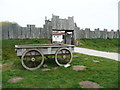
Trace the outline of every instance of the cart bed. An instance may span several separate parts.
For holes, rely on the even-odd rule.
[[[23,53],[28,49],[37,49],[41,51],[44,55],[51,55],[55,54],[56,51],[60,48],[68,48],[72,53],[74,50],[74,45],[62,44],[30,44],[26,45],[15,45],[15,48],[17,49],[15,49],[17,53],[17,56],[22,56]]]

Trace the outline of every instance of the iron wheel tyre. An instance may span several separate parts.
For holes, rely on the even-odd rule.
[[[43,54],[40,50],[34,49],[28,49],[30,50],[26,50],[23,54],[21,58],[21,62],[23,67],[28,70],[35,70],[39,68],[43,65],[44,59],[44,55]]]
[[[57,50],[55,54],[55,59],[56,63],[60,66],[64,66],[71,63],[73,55],[72,55],[71,51],[67,48],[61,48]]]

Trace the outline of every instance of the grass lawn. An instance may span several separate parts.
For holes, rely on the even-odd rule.
[[[42,71],[41,69],[45,68],[43,67],[42,67],[34,71],[30,71],[23,68],[21,64],[20,60],[16,55],[15,51],[14,50],[14,45],[17,44],[35,44],[48,43],[51,41],[47,39],[43,40],[35,39],[32,40],[3,40],[3,62],[2,79],[3,88],[82,88],[82,86],[78,84],[80,83],[78,82],[85,81],[92,81],[98,83],[101,87],[102,88],[117,88],[118,86],[118,62],[113,60],[104,58],[86,55],[82,54],[74,53],[75,54],[73,55],[78,57],[73,57],[73,60],[71,64],[71,67],[65,68],[64,67],[60,67],[56,64],[54,60],[49,60],[45,58],[45,62],[43,62],[49,66],[46,68],[52,69],[48,71]],[[19,82],[15,83],[9,83],[8,80],[17,76],[19,76],[23,78],[24,79]],[[86,66],[86,69],[81,71],[74,71],[72,67],[74,65],[82,65]],[[93,62],[93,60],[97,60],[101,62],[95,63],[97,62]],[[53,69],[54,67],[58,67],[57,69]]]
[[[120,54],[120,49],[117,48],[120,47],[120,42],[119,44],[120,39],[76,39],[82,43],[84,44],[82,46],[78,46],[80,47],[92,49],[103,51],[112,52],[119,52]]]

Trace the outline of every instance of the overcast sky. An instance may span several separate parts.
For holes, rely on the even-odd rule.
[[[59,17],[62,18],[66,18],[69,16],[74,16],[74,21],[78,24],[76,25],[82,29],[86,28],[90,28],[92,29],[96,28],[100,28],[101,30],[105,28],[109,30],[113,29],[116,30],[117,30],[118,26],[118,1],[120,0],[0,0],[0,12],[1,10],[0,17],[0,21],[7,21],[16,22],[20,25],[25,27],[28,24],[34,24],[38,27],[43,27],[43,26],[45,18],[46,15],[48,19],[51,19],[52,15],[52,14],[61,16]]]

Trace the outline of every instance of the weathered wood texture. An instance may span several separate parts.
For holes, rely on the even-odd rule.
[[[101,38],[105,39],[112,38],[110,39],[115,38],[120,38],[120,31],[119,30],[115,31],[113,30],[109,31],[106,29],[102,30],[98,30],[100,29],[98,28],[94,30],[89,30],[91,29],[87,28],[84,30],[77,27],[76,26],[74,30],[75,32],[75,39],[80,38],[87,38],[85,39],[90,38]]]
[[[47,55],[50,54],[55,54],[58,49],[63,48],[68,48],[72,53],[74,50],[74,45],[68,45],[64,44],[58,45],[60,44],[53,44],[55,45],[51,44],[45,44],[41,45],[16,45],[15,47],[17,51],[17,56],[22,56],[22,55],[26,49],[34,49],[32,48],[37,49],[43,52],[44,56],[46,53]]]
[[[52,20],[51,21],[52,25],[52,29],[61,30],[74,30],[74,21],[73,17],[68,17],[68,19],[60,19],[59,16],[52,15]]]
[[[22,27],[13,25],[5,26],[7,27],[2,27],[2,39],[25,39],[40,38],[51,38],[52,32],[52,24],[49,20],[49,22],[45,21],[47,22],[43,25],[43,28],[34,27],[36,26],[34,25],[27,25],[27,27]],[[74,35],[75,39],[80,38],[105,38],[103,39],[112,38],[120,38],[120,32],[119,30],[115,31],[114,30],[108,31],[106,30],[108,29],[100,30],[98,29],[100,28],[91,31],[89,28],[84,29],[86,30],[81,29],[78,27],[74,27]]]
[[[49,20],[45,20],[45,25],[44,23],[43,28],[35,27],[35,25],[27,25],[27,27],[21,27],[16,24],[10,24],[6,26],[3,26],[2,29],[1,34],[2,32],[2,39],[25,39],[40,38],[46,38],[51,39],[52,37],[52,30],[64,30],[68,31],[72,30],[74,33],[74,39],[81,38],[105,38],[103,39],[112,38],[120,38],[120,32],[119,30],[115,31],[113,30],[109,31],[106,29],[102,30],[98,30],[100,29],[98,28],[94,30],[90,30],[90,28],[85,28],[85,30],[79,28],[75,22],[74,24],[74,20],[73,17],[68,17],[68,19],[60,19],[59,16],[57,16],[53,15],[51,21]]]

